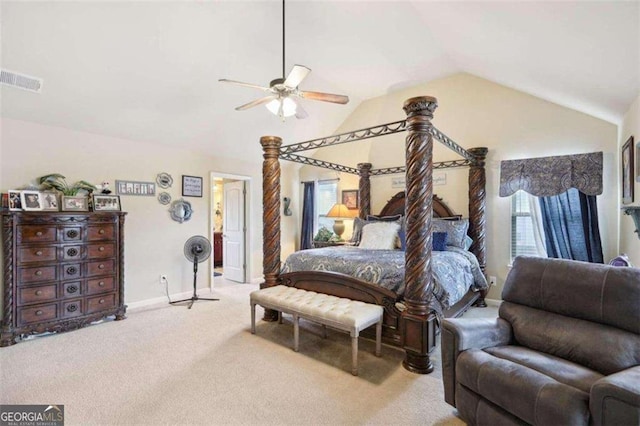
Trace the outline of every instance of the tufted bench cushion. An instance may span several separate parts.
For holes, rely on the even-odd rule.
[[[251,314],[251,332],[255,335],[255,305],[258,304],[264,307],[293,315],[294,323],[294,350],[298,352],[299,342],[299,317],[350,333],[352,341],[352,374],[358,375],[357,355],[359,331],[376,324],[376,356],[380,356],[383,309],[381,306],[366,303],[282,285],[278,285],[255,291],[250,294]]]

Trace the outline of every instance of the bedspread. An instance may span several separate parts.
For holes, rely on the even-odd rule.
[[[404,251],[398,250],[371,250],[348,246],[339,246],[305,250],[293,253],[286,259],[281,273],[301,271],[332,271],[352,276],[367,282],[379,285],[403,296],[405,287],[404,274],[405,262]],[[461,299],[471,287],[476,291],[487,288],[487,283],[476,258],[473,254],[465,250],[447,245],[447,251],[433,251],[432,262],[432,271],[434,279],[434,295],[445,310]]]

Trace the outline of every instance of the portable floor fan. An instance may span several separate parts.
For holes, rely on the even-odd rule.
[[[217,301],[220,299],[212,298],[207,298],[199,297],[196,293],[197,274],[198,270],[198,264],[208,259],[211,254],[212,248],[208,239],[203,236],[193,236],[187,240],[184,246],[184,254],[187,259],[193,263],[193,271],[194,275],[193,282],[193,294],[191,298],[174,301],[170,301],[171,304],[179,303],[188,301],[190,302],[188,307],[190,310],[196,300],[201,300]]]

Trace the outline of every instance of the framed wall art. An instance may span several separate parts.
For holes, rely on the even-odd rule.
[[[182,175],[182,196],[199,197],[203,197],[203,178],[194,176]]]
[[[359,208],[359,190],[342,190],[342,202],[347,208],[352,210]]]
[[[121,195],[148,196],[156,196],[156,184],[153,182],[127,181],[123,180],[116,180],[116,194]]]
[[[628,204],[633,203],[634,199],[634,141],[632,135],[624,144],[622,147],[621,158],[622,191],[622,204]]]

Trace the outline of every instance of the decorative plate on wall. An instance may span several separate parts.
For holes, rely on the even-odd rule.
[[[157,175],[156,182],[160,187],[166,189],[172,186],[173,182],[172,176],[167,173],[162,172]]]
[[[163,205],[168,205],[171,201],[171,196],[169,193],[165,192],[161,192],[158,196],[158,198],[159,202]]]
[[[190,220],[193,213],[193,210],[190,203],[182,199],[173,202],[170,209],[171,218],[177,222],[182,223]]]

